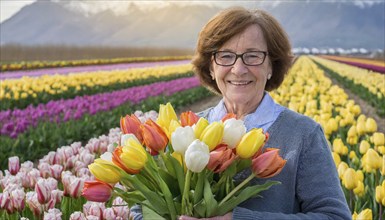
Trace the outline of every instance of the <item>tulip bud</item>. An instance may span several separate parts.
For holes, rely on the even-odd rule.
[[[180,120],[181,120],[181,124],[183,127],[187,126],[191,126],[197,123],[199,119],[199,118],[194,112],[190,111],[186,112],[181,113]]]
[[[356,177],[356,173],[354,169],[350,168],[349,168],[344,172],[343,179],[343,183],[346,189],[351,190],[352,190],[357,187],[358,183],[358,181]]]
[[[127,145],[123,147],[120,146],[115,149],[113,153],[112,159],[113,163],[125,171],[130,174],[135,174],[140,172],[140,171],[144,166],[147,161],[147,155],[142,145],[132,139],[131,139],[127,141]]]
[[[384,133],[376,132],[375,132],[370,139],[372,143],[376,146],[381,146],[385,145],[385,138]]]
[[[177,152],[183,155],[184,155],[185,152],[190,144],[195,140],[196,140],[194,132],[192,128],[193,127],[187,126],[183,127],[178,127],[171,135],[171,140],[172,146],[175,152]]]
[[[357,187],[355,189],[354,187],[353,193],[358,196],[361,197],[365,194],[365,189],[364,185],[362,181],[358,181],[357,183]]]
[[[180,123],[178,121],[174,120],[173,119],[170,123],[170,125],[168,129],[168,133],[167,135],[170,140],[171,138],[171,134],[179,127],[181,127]]]
[[[382,165],[382,159],[375,150],[370,148],[366,153],[364,156],[365,156],[365,160],[363,162],[372,169],[377,170],[375,169],[380,169]]]
[[[360,134],[360,136],[365,134],[366,132],[366,128],[365,121],[360,121],[362,122],[358,122],[356,126],[356,129],[359,136]]]
[[[106,183],[99,181],[85,181],[83,190],[81,195],[87,199],[87,200],[97,202],[107,202],[110,198],[113,190],[112,186]]]
[[[233,118],[226,120],[224,123],[224,129],[223,142],[227,144],[230,149],[231,149],[235,148],[243,136],[246,132],[246,128],[243,121],[242,120],[238,120],[234,118]]]
[[[159,125],[158,125],[153,121],[150,118],[147,122],[140,127],[142,127],[144,143],[145,143],[146,147],[155,152],[163,151],[167,145],[169,140],[166,134]]]
[[[224,145],[220,145],[212,151],[210,153],[210,157],[208,165],[207,163],[207,168],[215,173],[220,173],[224,171],[227,167],[231,165],[234,160],[235,160],[236,156],[233,152],[227,145],[223,144]]]
[[[143,141],[143,139],[141,129],[140,127],[141,123],[139,119],[133,114],[130,116],[126,115],[125,117],[121,117],[120,122],[120,126],[123,134],[134,134],[140,142],[141,144]]]
[[[361,154],[365,154],[370,147],[370,145],[368,141],[364,140],[362,140],[359,147],[359,150]]]
[[[342,181],[343,177],[343,176],[345,172],[349,167],[346,163],[347,162],[343,162],[343,161],[338,165],[338,169],[337,169],[339,177]]]
[[[252,168],[253,172],[257,177],[262,178],[269,178],[274,176],[280,173],[284,166],[285,166],[286,162],[279,154],[279,149],[268,149],[263,153],[253,159],[252,160]]]
[[[91,164],[88,167],[90,171],[95,177],[97,179],[101,181],[113,184],[117,183],[120,179],[120,173],[119,169],[114,163],[98,158]],[[105,174],[109,173],[108,174],[108,175]]]
[[[262,129],[252,129],[244,135],[239,143],[236,148],[236,154],[240,157],[244,159],[251,158],[264,144],[267,139],[265,134],[264,134]]]
[[[37,198],[40,204],[45,204],[49,202],[51,198],[51,190],[50,188],[44,179],[39,179],[35,186],[35,190],[37,194]]]
[[[20,164],[18,155],[13,157],[9,157],[8,160],[8,168],[9,172],[13,175],[15,175],[19,172],[20,168]]]
[[[159,113],[158,118],[156,122],[160,127],[165,128],[169,128],[170,122],[173,120],[178,120],[177,116],[174,109],[173,109],[172,105],[169,102],[165,105],[161,104],[159,109]]]
[[[193,141],[187,149],[185,153],[185,161],[187,169],[191,170],[193,172],[198,173],[202,171],[206,166],[208,163],[210,158],[210,154],[209,147],[203,142],[197,139],[198,140]]]
[[[209,123],[205,118],[201,117],[196,124],[192,126],[194,130],[195,137],[198,138],[200,137],[203,131],[209,124]]]
[[[79,211],[77,211],[75,212],[70,215],[70,219],[68,220],[82,220],[86,219],[85,215],[81,212]]]
[[[203,131],[199,139],[203,142],[208,146],[209,146],[209,150],[212,151],[216,146],[222,142],[223,135],[224,131],[224,126],[222,122],[214,122],[210,124],[209,124]]]
[[[359,213],[356,217],[357,220],[372,220],[373,216],[372,215],[372,210],[367,208],[367,209],[364,210]]]
[[[377,131],[377,125],[376,121],[372,118],[368,118],[366,121],[365,126],[367,130],[368,133],[373,133]]]
[[[341,160],[340,156],[336,152],[332,152],[332,156],[335,164],[336,166],[337,168],[339,164],[340,164]]]
[[[134,134],[130,133],[128,134],[122,134],[121,136],[120,145],[122,146],[126,146],[126,142],[130,139],[133,139],[139,143],[141,143]]]

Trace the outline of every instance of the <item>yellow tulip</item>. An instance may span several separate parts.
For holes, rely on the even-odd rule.
[[[343,161],[338,165],[338,170],[337,168],[338,174],[340,179],[343,179],[343,176],[345,172],[349,167],[347,163]]]
[[[120,170],[116,165],[109,161],[98,158],[91,164],[88,167],[90,171],[95,177],[97,179],[104,182],[113,184],[117,183],[120,179],[121,178],[120,174]]]
[[[171,121],[174,120],[178,121],[178,119],[174,109],[170,103],[169,102],[165,105],[161,104],[159,110],[159,114],[156,123],[162,127],[163,128],[168,129],[170,126]]]
[[[171,138],[171,134],[179,127],[182,125],[178,122],[180,121],[174,120],[173,119],[170,123],[168,130],[169,134],[168,135],[169,139]]]
[[[224,132],[224,126],[222,122],[214,122],[210,124],[209,124],[203,131],[199,139],[203,142],[208,146],[210,151],[214,150],[215,147],[222,142],[222,140]]]
[[[194,133],[196,138],[199,138],[201,135],[203,131],[209,124],[209,123],[205,118],[201,117],[195,125],[193,125]]]
[[[244,135],[239,143],[236,148],[236,154],[240,157],[245,159],[250,158],[255,155],[255,154],[264,144],[267,139],[266,136],[261,128],[257,129],[253,129],[248,132]]]
[[[377,125],[376,121],[372,118],[368,118],[366,121],[365,125],[368,133],[373,133],[377,131]]]
[[[385,138],[384,133],[376,132],[375,132],[370,139],[372,143],[376,146],[381,146],[385,145]]]
[[[112,159],[113,163],[120,167],[122,169],[126,172],[130,174],[135,174],[140,172],[140,171],[144,166],[147,161],[147,154],[143,146],[139,143],[133,139],[128,139],[125,146],[124,147],[120,146],[117,147],[112,154]]]
[[[340,156],[336,152],[332,152],[332,156],[335,164],[336,166],[337,168],[339,164],[340,164],[341,160]]]
[[[382,167],[382,159],[379,155],[374,149],[370,148],[366,153],[364,156],[365,156],[365,160],[363,157],[363,163],[369,167],[374,170],[379,169]]]
[[[370,147],[370,145],[368,141],[364,140],[362,140],[359,147],[359,151],[361,154],[365,154]]]
[[[365,195],[365,189],[364,185],[362,181],[358,181],[357,183],[357,187],[355,189],[354,187],[353,193],[358,196],[361,197],[364,195]]]
[[[354,213],[357,215],[354,216],[353,214],[353,220],[372,220],[372,210],[370,209],[366,209],[362,211],[358,214]]]
[[[349,168],[344,172],[343,179],[343,184],[347,190],[352,190],[357,187],[358,183],[358,179],[357,179],[355,170],[351,168]]]
[[[382,186],[385,186],[385,184],[381,184],[383,185],[376,186],[375,194],[375,198],[377,202],[377,203],[382,204],[382,201],[385,197],[385,188]],[[385,182],[384,180],[383,182]]]

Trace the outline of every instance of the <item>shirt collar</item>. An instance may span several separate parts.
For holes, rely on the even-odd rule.
[[[247,130],[249,130],[253,128],[257,128],[261,127],[265,124],[273,121],[274,120],[274,116],[275,110],[277,105],[268,92],[264,92],[264,96],[260,104],[254,112],[247,115],[246,115],[244,119]],[[209,123],[211,123],[215,121],[220,121],[227,113],[226,107],[225,106],[223,98],[213,109],[210,113],[208,119]]]

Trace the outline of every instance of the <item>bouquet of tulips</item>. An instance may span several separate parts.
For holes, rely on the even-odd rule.
[[[120,123],[122,134],[121,139],[112,153],[106,153],[89,165],[89,169],[97,180],[85,183],[83,194],[88,200],[102,202],[108,201],[113,196],[119,196],[125,200],[130,207],[136,204],[141,205],[144,218],[156,218],[175,219],[181,215],[193,216],[198,218],[224,215],[234,209],[237,205],[280,182],[274,181],[268,181],[262,185],[248,185],[253,178],[266,178],[271,177],[279,173],[287,162],[279,156],[278,149],[271,149],[261,150],[269,135],[260,129],[252,129],[248,133],[242,120],[237,120],[233,114],[226,115],[221,121],[210,123],[204,118],[200,118],[191,111],[182,113],[179,120],[170,102],[165,105],[160,105],[159,115],[156,121],[150,120],[143,123],[134,115],[128,115],[121,118]],[[250,167],[253,171],[249,177],[241,181],[235,181],[233,177],[238,173]]]

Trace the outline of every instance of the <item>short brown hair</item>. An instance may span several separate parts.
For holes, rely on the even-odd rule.
[[[202,84],[214,92],[220,94],[220,91],[215,82],[210,75],[210,71],[211,59],[213,52],[217,51],[222,45],[236,35],[242,32],[251,25],[259,25],[262,31],[267,44],[268,51],[272,67],[272,77],[267,82],[265,90],[270,91],[279,87],[283,81],[284,77],[291,65],[292,61],[291,46],[286,33],[276,19],[266,12],[262,10],[256,10],[250,11],[242,7],[232,7],[222,11],[215,16],[204,26],[199,35],[197,46],[192,62],[195,74],[199,77]]]

